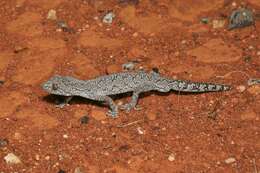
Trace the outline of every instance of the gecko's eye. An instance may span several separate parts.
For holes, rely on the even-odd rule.
[[[58,85],[55,83],[52,84],[52,89],[54,90],[58,90]]]

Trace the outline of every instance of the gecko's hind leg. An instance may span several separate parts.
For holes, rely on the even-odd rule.
[[[67,105],[68,105],[71,100],[73,97],[74,96],[68,96],[70,97],[66,97],[63,102],[57,104],[55,107],[59,108],[63,108]]]
[[[109,106],[110,110],[107,112],[107,116],[108,115],[114,118],[117,117],[118,111],[118,107],[114,102],[109,96],[98,96],[93,99],[95,100],[102,101],[106,102]]]
[[[121,108],[119,109],[126,110],[128,113],[131,109],[140,110],[140,108],[136,107],[138,101],[139,95],[141,92],[137,91],[134,91],[130,102],[119,107]]]

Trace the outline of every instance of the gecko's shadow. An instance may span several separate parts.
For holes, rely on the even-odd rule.
[[[74,96],[70,102],[69,103],[70,105],[77,104],[86,104],[102,106],[105,105],[102,102],[89,99],[84,98],[82,97]],[[54,95],[50,94],[50,95],[45,96],[44,95],[43,100],[51,104],[58,105],[64,103],[64,102],[66,98],[65,96]]]
[[[166,93],[162,92],[152,91],[148,91],[150,92],[145,92],[140,94],[140,98],[142,98],[147,97],[151,95],[166,96],[173,94],[178,95],[194,95],[203,94],[201,93],[182,92],[176,91],[171,91]],[[72,100],[71,99],[70,104],[89,104],[99,106],[104,106],[104,103],[102,102],[84,98],[83,97],[75,96],[74,96]],[[63,103],[66,97],[64,96],[54,95],[50,94],[50,95],[45,96],[44,95],[43,100],[51,104],[53,104],[57,105]],[[131,97],[132,93],[130,92],[126,93],[124,93],[110,96],[113,100],[117,100],[125,98]]]

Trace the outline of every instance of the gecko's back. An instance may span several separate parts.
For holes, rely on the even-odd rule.
[[[93,92],[97,93],[99,95],[112,95],[129,92],[134,91],[139,87],[140,87],[146,83],[148,86],[151,80],[151,75],[142,71],[137,71],[139,72],[125,72],[108,75],[102,76],[91,80],[85,81],[87,82],[89,86],[91,86]]]

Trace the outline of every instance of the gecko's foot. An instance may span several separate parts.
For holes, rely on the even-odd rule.
[[[106,114],[111,117],[113,118],[117,118],[118,112],[119,111],[113,111],[109,110]]]
[[[127,104],[121,105],[120,108],[122,110],[126,110],[124,111],[129,112],[133,109],[136,110],[140,110],[142,109],[138,106],[135,106],[129,103]]]
[[[58,108],[65,108],[63,107],[70,105],[67,103],[58,103],[60,104],[56,104],[55,107]]]

